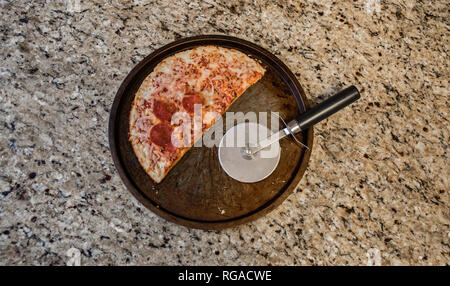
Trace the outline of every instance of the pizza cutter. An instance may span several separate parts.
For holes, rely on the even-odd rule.
[[[328,117],[357,100],[361,97],[358,90],[355,86],[351,86],[330,97],[326,100],[302,114],[297,118],[285,124],[285,128],[273,133],[265,126],[254,122],[249,122],[241,123],[228,130],[221,140],[219,145],[218,154],[220,165],[227,174],[234,179],[244,183],[252,183],[260,181],[268,177],[276,168],[279,162],[281,150],[279,140],[289,135],[299,143],[304,146],[294,135],[310,127]]]

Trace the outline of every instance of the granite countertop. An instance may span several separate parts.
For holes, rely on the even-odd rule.
[[[81,265],[140,264],[315,265],[409,265],[450,264],[449,164],[448,157],[449,127],[449,6],[447,1],[417,3],[413,1],[338,1],[333,5],[328,1],[231,1],[195,3],[191,1],[126,1],[110,0],[24,1],[0,1],[0,58],[0,265],[27,265],[70,264],[70,257],[79,252]],[[159,218],[138,202],[125,188],[116,171],[109,151],[107,133],[109,111],[118,87],[131,69],[150,52],[178,38],[202,34],[226,34],[240,37],[256,43],[273,52],[290,67],[304,87],[311,102],[316,104],[342,87],[353,84],[361,90],[362,98],[350,107],[316,126],[313,150],[308,168],[296,191],[276,210],[252,223],[221,231],[207,231],[185,228]]]

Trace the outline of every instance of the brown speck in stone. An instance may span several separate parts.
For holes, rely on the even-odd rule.
[[[428,132],[428,128],[427,127],[423,127],[423,131],[426,132]]]
[[[111,180],[111,176],[107,174],[105,174],[105,175],[101,180],[100,178],[100,183],[105,184],[103,183],[107,183],[105,182]]]
[[[3,233],[3,234],[8,235],[10,234],[10,231],[9,230],[5,230]]]
[[[10,188],[10,190],[2,192],[1,194],[4,196],[6,196],[13,191],[13,188]]]
[[[380,103],[378,102],[373,103],[378,107],[380,107]]]
[[[442,194],[446,192],[444,190],[440,190],[439,193]]]
[[[319,11],[317,12],[319,16],[323,16],[324,14],[324,12],[323,11]]]
[[[219,255],[221,253],[219,251],[215,251],[215,255]]]
[[[38,217],[34,216],[31,218],[31,222],[34,222],[32,223],[36,222],[37,218]]]
[[[368,159],[369,158],[368,154],[364,154],[364,156],[363,154],[364,158]]]
[[[18,200],[24,200],[28,199],[28,198],[26,190],[20,190],[16,193],[18,194],[16,195]]]
[[[397,136],[393,133],[391,131],[392,140],[394,140],[396,142],[400,142],[398,136]]]
[[[389,238],[385,238],[384,240],[386,243],[391,241],[393,239]]]
[[[28,74],[33,74],[37,72],[38,70],[38,68],[33,68],[28,71],[30,73]]]
[[[160,248],[154,244],[155,243],[150,242],[148,246],[152,248]]]
[[[36,177],[36,173],[34,172],[33,172],[29,174],[29,178],[32,179],[34,179]]]

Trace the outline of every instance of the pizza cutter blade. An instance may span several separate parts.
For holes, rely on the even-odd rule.
[[[256,148],[258,141],[271,135],[271,131],[266,127],[260,124],[253,122],[246,122],[239,124],[228,130],[221,140],[218,152],[219,161],[224,171],[232,178],[245,183],[252,183],[260,181],[268,177],[276,168],[280,159],[280,146],[278,141],[272,144],[265,149],[254,154],[250,154],[252,148]]]
[[[266,127],[260,124],[252,122],[241,123],[228,130],[222,139],[219,145],[219,160],[222,167],[229,176],[241,182],[250,183],[261,181],[269,176],[276,168],[280,159],[280,149],[279,140],[289,135],[293,135],[310,127],[328,117],[360,98],[359,90],[354,86],[350,86],[327,99],[288,123],[285,128],[277,132],[273,133]],[[266,135],[261,137],[262,133]],[[258,136],[253,135],[257,133]]]

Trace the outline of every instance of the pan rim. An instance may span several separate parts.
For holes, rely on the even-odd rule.
[[[260,54],[271,61],[270,67],[274,69],[285,82],[293,92],[300,114],[310,107],[309,106],[304,90],[291,70],[279,59],[274,55],[265,49],[251,42],[235,37],[223,35],[203,35],[180,39],[165,45],[154,51],[147,56],[136,65],[125,78],[121,84],[115,96],[110,112],[108,131],[109,146],[115,167],[118,172],[121,179],[127,189],[137,200],[154,213],[163,218],[169,221],[188,227],[213,230],[228,228],[252,221],[266,215],[280,205],[295,189],[306,171],[313,145],[313,129],[312,127],[304,131],[304,140],[309,149],[303,151],[298,164],[298,171],[286,188],[278,195],[254,211],[239,217],[220,221],[204,221],[186,218],[172,213],[159,207],[138,188],[132,180],[132,176],[122,163],[116,140],[118,133],[116,126],[116,116],[119,109],[119,105],[127,87],[132,81],[134,77],[147,65],[160,55],[172,50],[174,54],[184,49],[193,48],[197,46],[210,44],[214,45],[223,46],[218,42],[222,42],[235,47],[231,47],[248,53],[253,56]]]

